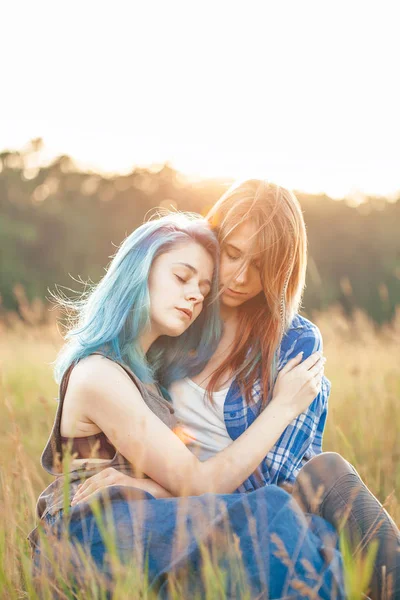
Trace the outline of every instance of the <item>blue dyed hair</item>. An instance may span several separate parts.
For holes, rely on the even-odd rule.
[[[219,317],[218,288],[218,243],[204,220],[197,216],[186,213],[173,213],[143,224],[126,238],[113,258],[105,275],[96,286],[74,301],[59,296],[55,299],[65,308],[73,310],[77,315],[76,324],[66,334],[66,341],[55,362],[55,378],[59,383],[70,365],[97,351],[103,352],[112,359],[124,362],[145,383],[157,381],[167,387],[172,381],[201,371],[215,350],[220,338],[221,326]],[[146,356],[139,345],[140,336],[150,323],[150,299],[148,285],[149,273],[154,260],[160,255],[171,250],[176,245],[193,241],[202,245],[210,254],[215,262],[210,294],[206,297],[201,314],[180,337],[161,336],[151,347]]]

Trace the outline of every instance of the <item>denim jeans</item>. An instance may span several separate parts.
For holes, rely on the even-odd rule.
[[[282,598],[293,599],[308,598],[313,589],[320,599],[344,599],[342,563],[334,528],[316,515],[305,515],[290,495],[273,484],[250,493],[222,495],[207,494],[197,497],[156,499],[149,495],[143,500],[131,500],[127,494],[128,487],[112,486],[99,493],[102,514],[108,522],[112,522],[116,533],[116,547],[121,562],[130,568],[139,548],[146,565],[150,593],[155,591],[159,599],[170,599],[170,579],[185,574],[185,598],[206,596],[204,570],[209,556],[213,567],[217,565],[224,574],[224,588],[228,598],[243,598],[239,571],[243,568],[247,589],[251,591],[251,598],[266,599]],[[48,533],[60,538],[66,534],[67,543],[83,545],[97,567],[108,579],[112,593],[113,573],[107,560],[107,549],[98,523],[89,503],[72,507],[68,519],[64,518],[61,511],[54,517],[48,517]],[[45,558],[39,549],[35,563],[39,569]],[[240,561],[235,563],[234,549],[238,549]],[[79,562],[74,567],[75,576],[79,579]],[[77,560],[78,552],[72,552],[73,560]],[[183,527],[183,535],[178,534]]]
[[[339,455],[329,451],[313,458],[301,470],[293,489],[293,495],[304,511],[317,514],[334,526],[337,531],[343,530],[354,556],[366,552],[374,540],[379,542],[369,592],[370,599],[400,599],[400,531],[387,512],[363,482],[354,467]]]

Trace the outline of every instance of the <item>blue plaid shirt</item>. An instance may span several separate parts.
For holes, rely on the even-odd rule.
[[[305,412],[301,413],[295,420],[290,423],[254,473],[238,488],[237,492],[248,492],[268,484],[293,483],[299,471],[305,462],[317,454],[322,453],[322,438],[327,416],[327,405],[331,386],[329,380],[324,377],[321,390]],[[250,404],[246,403],[236,383],[232,383],[226,398],[224,408],[224,418],[228,433],[233,440],[239,437],[254,421],[261,411],[261,389],[258,381],[254,386],[252,392],[252,400]],[[278,371],[283,368],[288,361],[296,356],[299,352],[304,351],[304,360],[315,351],[322,349],[322,339],[318,327],[302,316],[296,315],[281,343],[279,354]]]

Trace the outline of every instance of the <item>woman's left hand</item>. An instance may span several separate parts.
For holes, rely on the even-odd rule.
[[[129,476],[120,472],[116,469],[110,467],[103,470],[99,473],[90,477],[82,484],[78,488],[76,493],[71,502],[71,506],[75,506],[79,503],[90,500],[88,499],[101,489],[114,485],[134,487],[147,491],[156,497],[167,497],[172,495],[158,484],[148,479],[140,479]]]

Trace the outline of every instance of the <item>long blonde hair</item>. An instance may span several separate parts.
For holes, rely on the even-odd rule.
[[[267,401],[274,382],[277,364],[277,352],[283,336],[300,306],[304,287],[307,261],[307,240],[304,219],[298,200],[292,192],[275,184],[260,180],[253,179],[237,183],[230,187],[215,204],[206,217],[216,234],[222,248],[227,238],[238,226],[247,221],[251,221],[256,224],[258,245],[262,250],[260,256],[260,269],[263,292],[240,307],[239,324],[232,353],[215,371],[209,383],[208,390],[211,395],[221,376],[228,370],[232,371],[247,401],[251,401],[251,391],[256,380],[260,378],[264,407]]]

